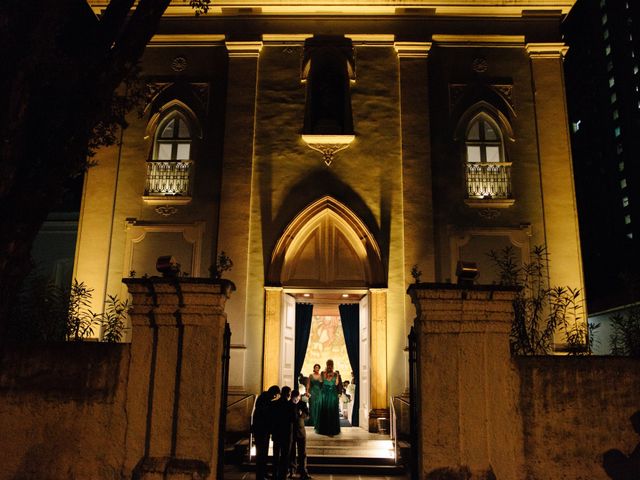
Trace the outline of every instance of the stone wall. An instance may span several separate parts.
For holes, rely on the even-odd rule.
[[[125,451],[126,413],[125,406],[130,350],[129,344],[68,343],[8,347],[0,368],[0,448],[1,458],[0,479],[43,479],[81,478],[104,479],[121,478],[120,467],[123,463]]]
[[[603,468],[603,454],[610,449],[617,449],[629,455],[640,441],[640,436],[634,432],[629,417],[640,410],[640,359],[609,357],[523,357],[515,360],[521,379],[520,395],[523,420],[526,478],[538,480],[605,480],[609,479]]]

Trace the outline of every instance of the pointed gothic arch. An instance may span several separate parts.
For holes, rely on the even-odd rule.
[[[294,218],[282,234],[274,249],[268,274],[268,281],[271,285],[338,288],[379,286],[385,284],[384,271],[379,247],[375,239],[363,222],[348,207],[331,197],[327,196],[312,203]]]

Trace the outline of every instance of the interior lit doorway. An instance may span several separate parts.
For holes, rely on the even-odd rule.
[[[282,308],[280,362],[279,385],[293,385],[301,372],[306,378],[313,370],[313,365],[318,363],[323,371],[329,358],[334,361],[334,369],[339,370],[343,383],[347,380],[351,383],[350,401],[353,405],[344,404],[341,397],[341,426],[349,427],[355,418],[356,425],[368,431],[370,404],[370,331],[369,294],[367,290],[309,290],[308,289],[283,289]],[[357,314],[357,367],[353,367],[349,357],[339,305],[353,305]],[[296,304],[311,304],[313,308],[307,334],[309,339],[301,341],[300,334],[296,339]]]

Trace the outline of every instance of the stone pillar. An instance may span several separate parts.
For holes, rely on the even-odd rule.
[[[522,422],[517,409],[519,389],[517,375],[511,361],[508,339],[513,315],[512,302],[516,291],[496,286],[476,286],[466,289],[446,284],[413,284],[408,291],[416,308],[417,357],[418,373],[417,383],[418,419],[418,450],[420,478],[439,478],[438,474],[452,478],[487,480],[494,478],[505,479],[522,478],[523,452]]]
[[[281,323],[283,287],[265,287],[265,323],[264,346],[263,381],[262,380],[263,390],[267,389],[272,385],[279,385],[280,361]]]
[[[369,431],[374,432],[378,431],[377,418],[384,418],[389,419],[389,408],[387,366],[387,289],[370,289],[370,343],[370,387],[371,395],[370,399],[371,409],[369,413]]]
[[[222,176],[219,223],[218,250],[223,250],[234,262],[233,269],[225,275],[236,284],[239,294],[230,300],[227,306],[235,346],[245,348],[246,315],[249,244],[251,196],[257,83],[258,75],[258,57],[262,47],[262,42],[246,42],[226,42],[229,58]],[[232,370],[239,373],[232,373],[232,378],[242,378],[243,365],[236,365],[232,359]],[[233,385],[238,388],[245,385]]]
[[[417,264],[422,272],[422,280],[429,282],[435,281],[435,256],[431,158],[431,141],[430,130],[428,60],[432,44],[428,42],[409,42],[397,41],[394,45],[398,57],[399,67],[402,152],[402,194],[404,249],[404,285],[412,282],[410,274],[412,267]],[[405,329],[404,336],[406,340],[413,319],[410,299],[406,296],[404,308],[405,314],[404,323]],[[409,379],[406,370],[404,376],[405,393],[408,394]]]
[[[428,57],[432,44],[427,42],[400,42],[393,44],[398,55],[399,65],[401,115],[403,207],[404,219],[405,253],[405,276],[409,279],[412,266],[417,263],[423,271],[422,278],[427,281],[435,281],[435,259],[433,213],[430,128],[428,76]]]
[[[535,99],[535,108],[539,155],[545,234],[545,242],[550,254],[549,274],[552,285],[569,286],[584,291],[579,231],[572,166],[570,138],[564,86],[563,65],[563,57],[567,50],[565,45],[556,43],[534,44],[530,43],[525,46],[530,57]],[[586,321],[586,311],[583,316]]]
[[[127,405],[128,427],[126,441],[126,468],[137,479],[216,479],[222,392],[222,365],[226,302],[235,287],[230,281],[192,278],[169,279],[165,278],[124,279],[133,298],[130,314],[132,325],[131,361],[127,389]]]

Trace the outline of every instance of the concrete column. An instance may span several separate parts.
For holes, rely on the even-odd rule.
[[[100,148],[93,159],[97,164],[86,171],[85,175],[75,255],[74,270],[73,277],[94,288],[90,308],[93,312],[102,312],[104,308],[104,301],[107,291],[107,275],[110,260],[117,185],[121,150],[122,146],[115,145],[108,147]],[[116,228],[122,228],[121,224]],[[96,331],[96,336],[100,333]]]
[[[522,422],[517,409],[519,389],[517,376],[511,361],[508,339],[513,315],[512,304],[515,292],[496,286],[476,286],[466,289],[454,285],[436,284],[413,284],[408,291],[416,308],[418,386],[418,449],[420,478],[440,478],[438,474],[452,478],[467,478],[487,480],[494,478],[522,478],[523,452]]]
[[[545,234],[545,240],[550,256],[549,274],[552,285],[584,289],[577,211],[572,167],[570,138],[564,86],[563,67],[563,57],[567,50],[565,44],[527,44],[526,48],[530,57],[535,99],[535,108],[539,155]]]
[[[234,336],[234,345],[245,346],[248,263],[251,207],[251,191],[253,163],[254,134],[259,53],[262,47],[262,42],[226,42],[229,57],[225,127],[219,225],[218,250],[223,250],[234,262],[233,269],[226,275],[237,285],[238,293],[228,302],[227,311]],[[244,371],[243,365],[232,365],[232,370]],[[242,378],[242,374],[232,374],[233,378]]]
[[[192,278],[177,279],[155,278],[145,279],[124,279],[133,298],[130,314],[132,325],[131,361],[127,389],[127,405],[128,423],[125,467],[136,479],[212,479],[216,477],[222,393],[222,364],[226,301],[235,287],[228,281]]]
[[[389,418],[388,380],[387,375],[387,289],[370,289],[370,346],[370,385],[371,395],[370,400],[371,410],[369,414],[369,431],[377,432],[377,418]]]
[[[405,276],[409,279],[412,266],[417,263],[423,272],[422,279],[430,282],[435,281],[435,258],[432,189],[431,153],[428,76],[428,58],[432,43],[425,42],[395,42],[394,46],[398,56],[399,64],[402,149],[402,173],[405,250]]]
[[[264,346],[263,381],[262,380],[263,390],[267,389],[272,385],[279,385],[280,355],[281,329],[282,303],[283,287],[265,287],[265,323]]]

